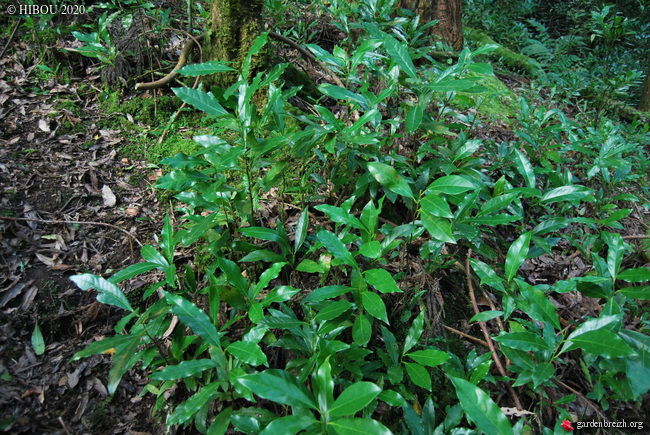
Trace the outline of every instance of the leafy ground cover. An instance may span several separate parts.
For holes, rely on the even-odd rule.
[[[2,60],[2,125],[3,247],[1,396],[3,428],[15,432],[157,432],[166,424],[173,430],[206,433],[448,433],[563,433],[569,425],[591,420],[648,422],[648,280],[648,124],[621,122],[602,108],[576,110],[570,101],[543,97],[515,75],[505,81],[510,90],[494,86],[494,65],[487,60],[497,46],[476,44],[448,62],[431,58],[423,27],[409,16],[396,18],[391,2],[332,3],[325,9],[304,6],[300,20],[280,21],[285,11],[277,1],[269,18],[283,33],[300,41],[321,61],[316,67],[288,54],[286,58],[311,73],[320,95],[308,97],[284,82],[286,63],[258,72],[249,67],[254,55],[278,42],[267,31],[257,39],[232,88],[208,91],[178,86],[171,92],[203,115],[202,121],[178,129],[184,118],[167,125],[194,140],[174,149],[178,136],[165,142],[163,162],[141,162],[119,148],[127,140],[140,156],[161,156],[150,148],[163,129],[123,107],[102,115],[100,102],[116,100],[99,93],[101,73],[92,87],[85,78],[59,84],[57,75],[26,62],[27,42]],[[229,71],[229,65],[212,62],[187,66],[180,73],[187,77]],[[335,42],[318,38],[337,34]],[[111,43],[106,27],[102,42]]]

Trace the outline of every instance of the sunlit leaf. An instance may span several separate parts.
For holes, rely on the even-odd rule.
[[[370,382],[358,382],[351,385],[344,390],[334,402],[329,409],[330,415],[336,417],[349,415],[353,415],[367,406],[382,390],[380,387]]]

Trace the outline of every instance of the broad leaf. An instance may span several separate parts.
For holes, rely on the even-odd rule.
[[[195,394],[187,400],[176,407],[173,413],[169,415],[166,422],[168,426],[180,424],[184,423],[196,415],[197,411],[198,410],[209,401],[210,401],[217,392],[222,383],[221,381],[217,382],[214,382],[203,387]]]
[[[349,415],[353,415],[367,406],[382,390],[380,387],[370,382],[358,382],[351,385],[344,390],[334,402],[329,409],[329,414],[332,416],[337,417]]]
[[[318,239],[323,243],[323,245],[329,252],[349,266],[358,269],[359,267],[356,261],[350,252],[339,238],[331,232],[327,230],[320,230],[317,235]]]
[[[570,335],[562,349],[562,353],[577,348],[579,348],[593,355],[600,355],[606,357],[624,357],[636,354],[623,339],[613,332],[601,329],[586,332],[576,336]]]
[[[386,307],[383,301],[380,296],[370,291],[364,291],[362,294],[362,299],[364,308],[369,314],[378,319],[388,324],[387,312]]]
[[[428,186],[425,193],[442,193],[452,195],[460,194],[476,188],[472,182],[467,179],[457,175],[449,175],[437,179]]]
[[[634,283],[650,281],[650,268],[644,267],[639,267],[641,268],[627,269],[617,275],[616,278],[624,281]]]
[[[568,185],[570,186],[562,186],[554,189],[544,194],[541,199],[541,202],[549,204],[561,201],[569,201],[580,200],[592,194],[592,190],[582,186]]]
[[[316,289],[306,296],[303,300],[303,302],[317,302],[329,299],[332,299],[349,292],[354,288],[346,286],[334,285],[332,286],[327,286]]]
[[[370,162],[367,164],[368,170],[375,179],[387,189],[394,193],[408,198],[413,199],[413,193],[408,183],[392,166],[383,163],[375,162]]]
[[[286,415],[273,421],[264,428],[260,433],[260,435],[292,435],[304,431],[309,431],[310,428],[319,424],[319,421],[310,416]]]
[[[332,302],[322,308],[314,318],[315,321],[331,320],[339,316],[350,309],[354,305],[346,300],[337,300],[339,301]]]
[[[519,268],[525,260],[528,253],[532,232],[528,231],[520,236],[510,247],[506,256],[505,267],[506,278],[509,282],[516,275]]]
[[[383,35],[383,44],[386,51],[391,57],[398,67],[412,78],[417,78],[417,73],[414,65],[409,53],[408,47],[406,45],[399,42],[393,37],[384,33]]]
[[[99,291],[99,293],[96,298],[100,302],[106,304],[115,306],[131,312],[135,312],[134,311],[125,295],[119,287],[111,282],[101,277],[86,273],[87,274],[76,275],[69,278],[82,290],[95,289]]]
[[[352,330],[352,336],[355,343],[360,346],[364,346],[370,341],[372,329],[371,323],[365,315],[359,315],[355,320]]]
[[[199,110],[201,110],[211,116],[216,117],[222,116],[228,114],[228,113],[219,103],[212,93],[208,93],[195,89],[186,87],[182,88],[172,88],[172,90],[182,101],[187,103]]]
[[[31,342],[33,350],[36,355],[42,355],[45,351],[45,344],[43,336],[37,322],[36,323],[33,332],[31,336]]]
[[[427,391],[431,391],[431,379],[430,375],[428,371],[425,367],[421,365],[416,363],[404,362],[405,367],[408,375],[412,382],[416,385],[427,390]]]
[[[498,342],[503,346],[507,346],[515,349],[527,351],[537,351],[552,350],[549,346],[539,335],[529,332],[520,332],[511,332],[502,334],[493,339]]]
[[[424,318],[424,313],[422,310],[414,320],[407,334],[403,350],[402,351],[402,355],[406,354],[406,353],[418,343],[419,339],[423,332]]]
[[[208,359],[198,359],[194,360],[183,361],[176,365],[168,366],[161,370],[153,373],[149,376],[151,379],[168,381],[172,380],[176,380],[188,377],[193,376],[205,370],[213,368],[218,365],[214,360]]]
[[[220,347],[220,338],[222,334],[218,333],[216,328],[211,322],[207,314],[200,309],[193,303],[185,299],[178,295],[172,294],[163,290],[164,297],[171,307],[171,312],[178,316],[179,320],[188,327],[195,333],[213,346]]]
[[[234,71],[236,70],[226,65],[226,62],[217,60],[196,64],[187,65],[180,69],[178,73],[185,76],[190,76],[192,77],[206,75],[210,75],[216,73]]]
[[[381,423],[376,420],[365,418],[342,418],[331,421],[328,426],[334,429],[335,432],[340,435],[392,435],[392,432]]]
[[[227,352],[228,352],[240,360],[253,366],[264,365],[268,366],[268,361],[266,356],[258,344],[244,341],[235,341],[226,348]]]
[[[379,291],[383,293],[388,293],[403,292],[397,285],[394,279],[391,274],[387,271],[383,269],[370,269],[363,273],[366,282],[374,287]]]
[[[486,392],[466,380],[449,376],[455,388],[463,410],[469,418],[475,423],[479,430],[488,435],[514,435],[513,429],[504,413],[494,402]]]
[[[449,359],[450,355],[446,352],[434,349],[425,349],[406,354],[410,358],[419,363],[431,367],[435,367],[443,363]]]
[[[421,209],[425,212],[433,216],[445,218],[453,218],[454,216],[451,211],[449,205],[446,200],[442,198],[435,194],[430,194],[423,198],[420,204]]]
[[[317,405],[312,394],[296,377],[287,371],[275,369],[268,369],[263,372],[243,376],[238,379],[239,382],[259,396],[265,399],[273,401],[280,404],[298,407],[305,407],[317,409]]]
[[[444,218],[440,218],[423,213],[421,215],[421,220],[423,225],[433,239],[443,242],[455,244],[456,242],[452,234],[452,227],[450,222]]]

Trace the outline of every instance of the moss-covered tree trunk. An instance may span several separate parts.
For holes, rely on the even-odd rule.
[[[428,22],[434,20],[439,20],[438,24],[432,27],[432,32],[441,37],[442,40],[451,46],[454,50],[459,51],[463,46],[462,21],[462,0],[400,0],[398,6],[402,8],[410,9],[418,14],[422,22]]]
[[[647,71],[642,90],[641,95],[640,101],[638,106],[638,110],[648,112],[650,112],[650,66],[649,64]]]
[[[261,33],[261,16],[264,0],[212,0],[211,7],[211,19],[210,28],[207,33],[203,48],[205,60],[222,60],[232,62],[232,67],[239,70],[254,40]],[[221,87],[227,87],[237,79],[236,74],[218,74],[213,77],[211,84]],[[259,57],[254,64],[259,64],[264,61]]]

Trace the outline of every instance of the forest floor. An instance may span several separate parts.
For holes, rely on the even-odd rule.
[[[72,77],[68,83],[59,83],[53,75],[44,75],[28,53],[35,48],[24,42],[14,42],[0,61],[0,429],[11,433],[112,434],[157,434],[166,432],[164,424],[151,416],[153,397],[140,394],[148,380],[138,369],[126,372],[114,397],[107,395],[106,380],[111,363],[111,355],[100,355],[72,362],[73,354],[100,338],[113,335],[115,322],[122,316],[117,310],[96,302],[94,293],[81,291],[68,278],[76,273],[85,272],[106,276],[139,260],[139,247],[160,230],[168,205],[161,203],[153,185],[160,172],[146,161],[132,161],[120,152],[129,141],[127,132],[98,128],[101,119],[116,115],[101,113],[97,100],[101,85],[100,77]],[[560,268],[581,269],[581,259],[568,258],[546,258],[522,268],[522,273],[542,279],[561,274]],[[596,300],[585,298],[569,307],[578,315],[598,312],[600,308]],[[32,335],[37,323],[44,337],[45,352],[37,356],[32,343]],[[629,409],[631,419],[649,420],[647,411]],[[132,279],[127,290],[134,290],[146,284]],[[97,91],[80,94],[79,87],[83,83]],[[74,103],[75,112],[60,104],[63,100]],[[495,134],[489,127],[478,136]],[[638,228],[629,227],[629,234],[638,233]],[[0,49],[8,42],[0,39]]]
[[[77,93],[80,83],[94,83],[91,77],[73,78],[66,84],[43,78],[37,66],[26,61],[28,52],[34,48],[23,42],[14,42],[0,62],[0,428],[11,433],[114,434],[164,433],[164,425],[151,417],[151,396],[140,397],[140,392],[147,379],[134,371],[125,375],[116,394],[110,398],[106,388],[106,377],[112,360],[109,354],[71,362],[73,354],[99,338],[114,334],[113,326],[121,313],[95,301],[95,294],[82,292],[68,279],[73,274],[86,271],[102,275],[115,271],[138,261],[141,240],[159,231],[164,212],[152,187],[157,173],[144,162],[130,161],[119,155],[125,140],[121,131],[103,130],[97,127],[98,120],[105,116],[97,107],[97,100]],[[36,355],[31,340],[37,320],[46,345],[44,354]],[[62,100],[75,103],[77,115],[59,106]]]

